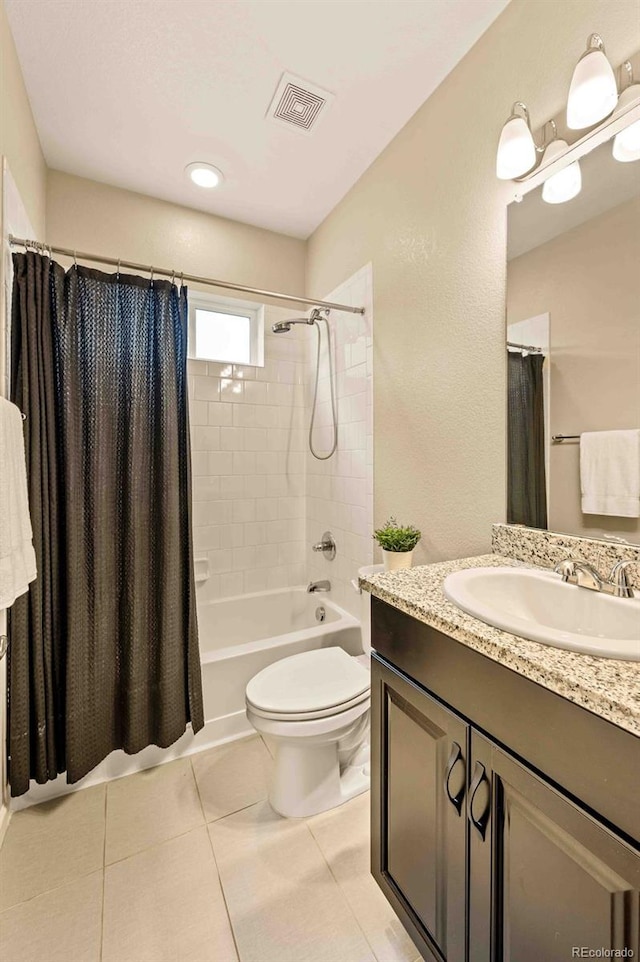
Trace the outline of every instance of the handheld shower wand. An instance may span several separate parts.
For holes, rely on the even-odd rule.
[[[317,460],[327,460],[331,458],[337,448],[338,440],[338,432],[332,352],[330,327],[326,316],[317,308],[313,308],[309,317],[293,318],[272,324],[272,333],[285,333],[290,332],[292,325],[298,324],[315,325],[317,334],[316,369],[313,401],[308,440],[310,451]],[[333,429],[333,442],[330,452],[324,455],[317,453],[313,445],[313,432],[316,414],[319,378],[321,339],[320,321],[324,322],[326,329],[330,389]],[[330,310],[326,309],[324,314],[328,315]]]

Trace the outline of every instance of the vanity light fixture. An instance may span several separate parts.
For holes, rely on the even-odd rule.
[[[192,162],[185,168],[185,172],[194,184],[205,189],[211,189],[220,185],[224,179],[222,172],[214,166],[205,162]]]
[[[635,161],[640,159],[640,120],[639,119],[616,134],[613,143],[612,151],[614,159],[623,162]],[[622,90],[615,113],[635,103],[640,103],[640,83],[634,83],[631,63],[626,60],[622,66],[627,72],[630,83]]]
[[[559,204],[571,200],[580,192],[582,184],[580,164],[577,160],[570,164],[551,176],[544,182],[542,190],[542,200],[550,204]],[[541,164],[549,163],[564,153],[568,148],[568,144],[563,139],[556,139],[546,147]]]
[[[567,126],[573,130],[580,130],[594,125],[612,113],[618,100],[618,91],[614,71],[606,56],[602,38],[595,33],[588,38],[586,50],[576,65],[572,76],[567,105]]]
[[[536,147],[531,130],[528,108],[521,102],[514,102],[512,112],[502,129],[498,146],[496,162],[496,174],[499,179],[510,180],[520,177],[529,172],[536,164]]]

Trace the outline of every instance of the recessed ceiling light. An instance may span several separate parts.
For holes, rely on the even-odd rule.
[[[209,189],[214,188],[220,185],[224,178],[222,173],[219,169],[212,165],[204,162],[193,162],[186,166],[185,171],[194,184],[200,187]]]

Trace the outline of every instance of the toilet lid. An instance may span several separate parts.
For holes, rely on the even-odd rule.
[[[285,658],[265,668],[252,678],[246,688],[246,698],[250,704],[263,711],[281,714],[294,713],[298,714],[314,712],[341,706],[367,693],[370,686],[370,677],[368,672],[341,648],[333,647],[301,653]]]

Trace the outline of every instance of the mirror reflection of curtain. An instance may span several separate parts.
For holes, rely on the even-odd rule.
[[[507,435],[508,441],[507,522],[541,528],[547,528],[547,510],[545,462],[543,367],[545,359],[543,354],[524,354],[508,351],[508,418]]]

